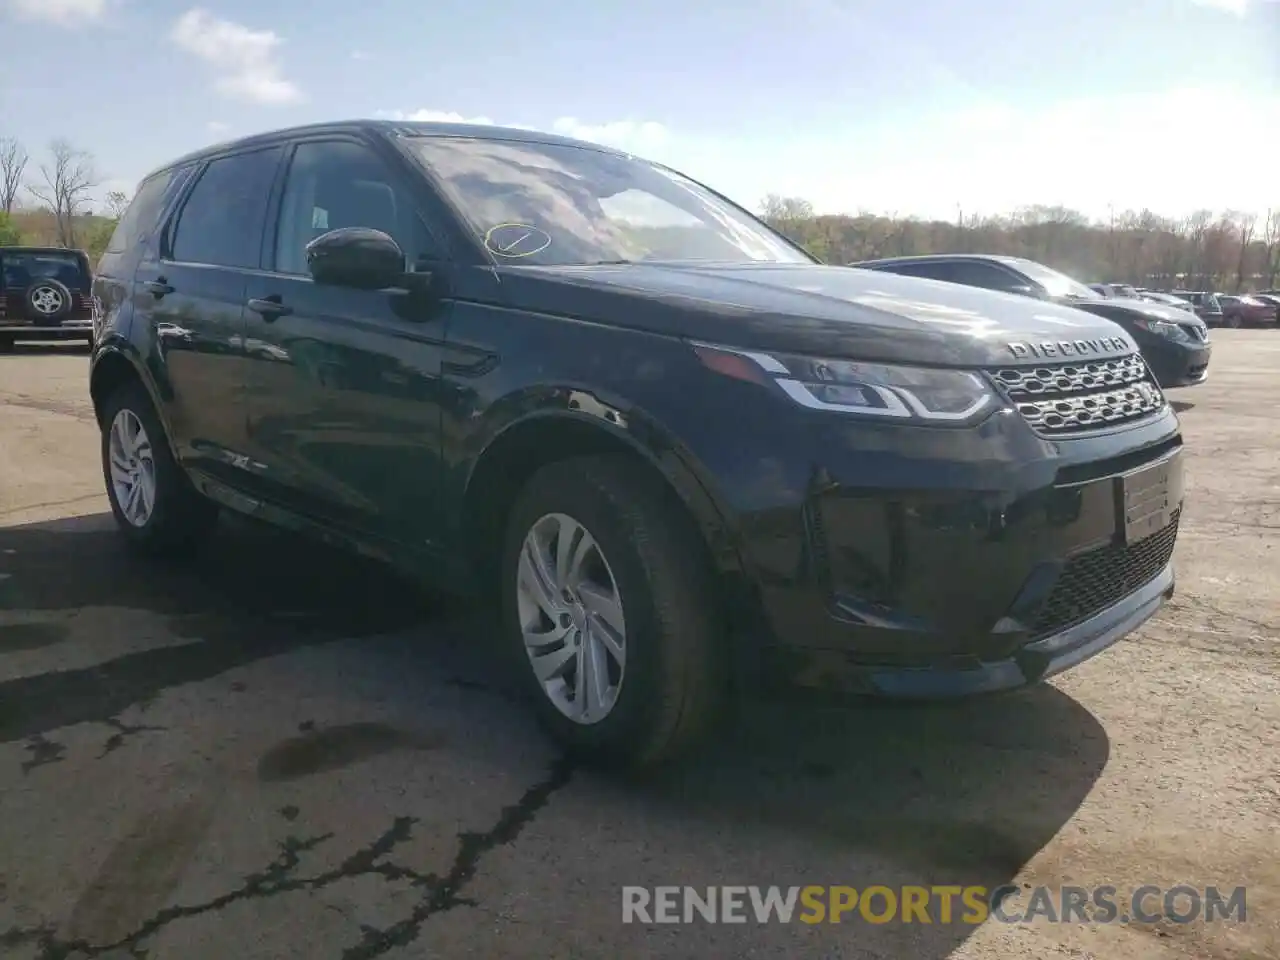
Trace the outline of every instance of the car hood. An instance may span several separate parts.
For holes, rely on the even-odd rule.
[[[1131,337],[1111,321],[1063,304],[943,282],[862,269],[811,264],[773,264],[639,263],[602,266],[506,266],[497,268],[506,299],[512,306],[748,349],[881,361],[974,367],[1125,354],[1138,351]]]
[[[1161,320],[1186,325],[1203,325],[1190,306],[1186,309],[1149,301],[1124,298],[1076,301],[1072,304],[1090,312],[1096,312],[1098,316],[1114,317],[1121,320],[1125,317],[1138,317],[1149,320]]]

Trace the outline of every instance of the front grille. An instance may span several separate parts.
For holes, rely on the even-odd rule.
[[[1037,612],[1031,624],[1033,636],[1039,638],[1058,633],[1086,620],[1129,595],[1154,579],[1170,561],[1174,550],[1181,510],[1177,510],[1168,526],[1136,543],[1124,546],[1108,545],[1078,555],[1067,562],[1050,595]]]
[[[996,369],[990,372],[1004,394],[1037,433],[1053,436],[1107,427],[1135,421],[1162,409],[1165,404],[1164,398],[1141,357],[1136,355],[1095,361],[1061,363],[1032,368],[1017,367]]]
[[[1205,342],[1208,338],[1208,332],[1206,327],[1197,325],[1195,326],[1184,326],[1183,329],[1189,332],[1193,339],[1199,342]]]

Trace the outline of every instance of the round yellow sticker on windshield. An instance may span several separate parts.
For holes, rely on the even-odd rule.
[[[551,237],[544,231],[531,225],[516,223],[501,223],[489,228],[485,235],[484,241],[486,248],[495,255],[506,258],[522,258],[534,255],[546,249],[551,243]]]

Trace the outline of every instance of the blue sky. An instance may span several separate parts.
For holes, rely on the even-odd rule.
[[[530,126],[601,140],[671,164],[754,208],[767,192],[806,197],[822,212],[874,211],[935,216],[1005,211],[1031,203],[1064,203],[1103,217],[1109,208],[1143,207],[1177,215],[1199,207],[1263,210],[1280,204],[1280,3],[1275,0],[713,0],[561,0],[557,4],[503,0],[205,0],[0,0],[0,136],[17,136],[39,161],[49,140],[58,135],[93,153],[105,184],[129,190],[148,169],[190,149],[239,135],[312,120],[387,115],[473,119]]]

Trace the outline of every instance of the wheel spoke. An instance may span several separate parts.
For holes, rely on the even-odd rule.
[[[604,647],[592,631],[588,631],[584,644],[584,664],[587,677],[585,684],[586,694],[584,713],[594,718],[603,714],[609,705],[609,677]]]
[[[557,622],[561,607],[557,593],[551,581],[551,574],[541,550],[533,537],[526,538],[519,563],[519,583],[525,586],[530,596],[553,623]]]
[[[603,589],[594,583],[584,582],[578,586],[578,593],[587,611],[607,625],[615,635],[624,635],[625,627],[621,604],[614,593]]]
[[[575,668],[573,706],[575,712],[579,718],[585,718],[589,716],[589,706],[588,702],[586,656],[587,645],[580,636],[578,645],[573,648],[575,656]]]
[[[541,648],[556,642],[565,640],[573,629],[572,624],[567,627],[563,626],[557,621],[553,621],[553,625],[551,629],[545,631],[529,630],[524,630],[523,635],[526,646],[532,648]]]
[[[128,493],[126,504],[124,508],[126,514],[133,522],[137,523],[139,514],[139,505],[141,494],[141,484],[135,480]]]
[[[573,578],[581,562],[581,556],[591,546],[591,539],[583,527],[568,517],[560,516],[556,560],[556,586],[562,590],[572,587],[575,582]]]
[[[567,663],[578,655],[576,650],[572,644],[566,643],[565,645],[549,653],[538,655],[531,655],[534,671],[539,680],[544,684],[560,675]]]

